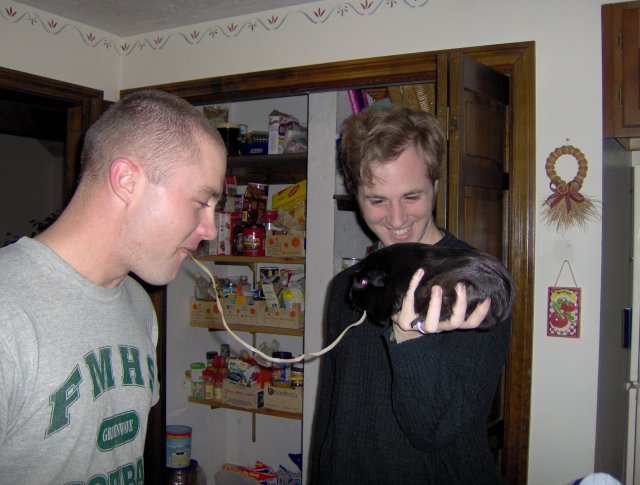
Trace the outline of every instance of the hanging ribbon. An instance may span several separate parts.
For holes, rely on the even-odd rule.
[[[548,288],[547,331],[547,336],[562,337],[579,338],[580,334],[580,327],[581,305],[582,301],[581,294],[581,288],[578,287],[570,264],[568,260],[564,260],[562,264],[554,285]],[[566,264],[568,267],[573,281],[574,287],[557,287],[558,281]]]

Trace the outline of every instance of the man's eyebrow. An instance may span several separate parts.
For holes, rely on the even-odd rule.
[[[206,187],[201,187],[198,191],[199,193],[215,199],[216,198],[220,198],[222,194],[220,190],[213,188],[214,187],[204,186]]]

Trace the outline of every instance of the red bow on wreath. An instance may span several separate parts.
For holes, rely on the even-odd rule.
[[[543,203],[543,216],[547,223],[556,225],[556,229],[563,232],[574,223],[583,226],[589,219],[599,217],[595,202],[588,197],[583,196],[579,191],[586,176],[588,168],[586,159],[580,150],[572,146],[566,145],[555,149],[546,160],[545,170],[550,180],[550,188],[552,193]],[[555,170],[555,162],[561,155],[571,155],[578,161],[578,171],[575,177],[567,183],[559,177]]]

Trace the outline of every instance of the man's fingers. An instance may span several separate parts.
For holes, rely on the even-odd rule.
[[[423,268],[419,268],[413,275],[410,282],[407,292],[405,296],[405,301],[410,298],[412,301],[414,298],[414,294],[417,287],[419,283],[425,272]]]
[[[462,328],[470,329],[478,327],[485,319],[490,309],[491,299],[487,298],[476,307],[466,320]]]
[[[440,286],[434,285],[431,289],[430,301],[425,319],[424,327],[427,333],[435,333],[439,331],[439,323],[442,301],[442,289]]]
[[[416,317],[414,306],[415,298],[414,293],[424,273],[424,269],[419,268],[413,275],[406,293],[404,297],[400,311],[395,315],[391,317],[392,321],[396,322],[400,328],[407,331],[412,330],[411,323]]]

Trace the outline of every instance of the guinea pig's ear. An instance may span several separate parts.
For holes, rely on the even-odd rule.
[[[369,283],[376,287],[384,287],[386,280],[387,276],[386,272],[380,270],[376,270],[369,273]]]

